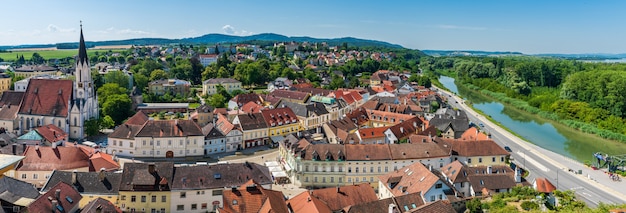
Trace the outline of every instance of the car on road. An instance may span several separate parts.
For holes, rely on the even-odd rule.
[[[512,152],[511,148],[508,146],[504,146],[504,149],[508,152]]]
[[[484,128],[484,124],[483,123],[479,123],[479,126],[482,128]]]

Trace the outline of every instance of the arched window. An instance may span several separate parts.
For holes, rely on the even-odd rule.
[[[74,126],[77,126],[77,119],[78,118],[74,117]]]

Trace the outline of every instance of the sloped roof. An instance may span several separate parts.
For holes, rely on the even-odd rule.
[[[41,135],[45,140],[51,143],[64,140],[69,136],[66,132],[60,129],[60,128],[53,124],[47,124],[49,125],[42,126],[35,129],[35,131]]]
[[[391,152],[388,144],[370,144],[366,145],[360,144],[345,144],[346,156],[346,160],[357,161],[383,160],[391,160],[392,158]]]
[[[304,92],[295,91],[283,90],[274,90],[268,95],[275,97],[284,99],[299,100],[304,102],[308,98],[309,94]]]
[[[5,91],[2,93],[2,97],[0,99],[0,106],[8,105],[19,106],[24,96],[25,92],[13,91]]]
[[[438,200],[438,201],[430,203],[427,204],[410,211],[408,212],[415,213],[456,213],[457,211],[453,208],[451,204],[443,200]]]
[[[414,117],[389,127],[390,130],[399,140],[408,138],[411,135],[417,134],[422,129],[420,128],[424,125],[428,125],[420,118],[418,117]]]
[[[236,188],[232,188],[231,190],[224,190],[223,195],[224,205],[223,209],[226,212],[253,213],[262,212],[268,212],[285,213],[289,212],[282,192],[273,190],[265,189],[253,180],[252,179]],[[221,208],[219,212],[223,212]]]
[[[239,120],[240,124],[243,130],[253,130],[258,129],[267,128],[267,123],[265,122],[263,114],[259,113],[250,113],[248,114],[241,114],[236,116],[240,119]]]
[[[235,128],[235,125],[232,124],[227,118],[227,117],[221,114],[217,114],[216,116],[218,116],[218,119],[216,123],[217,128],[219,128],[220,129],[222,133],[226,135],[230,133],[231,130]]]
[[[40,115],[44,116],[67,117],[69,109],[69,103],[71,99],[73,90],[73,82],[70,80],[42,79],[31,79],[21,104],[19,114]]]
[[[276,108],[274,109],[270,109],[262,110],[261,113],[268,127],[279,126],[293,124],[298,122],[298,119],[294,112],[289,108]]]
[[[396,171],[388,173],[379,177],[379,179],[390,192],[395,196],[400,196],[404,194],[420,193],[425,194],[439,182],[443,183],[438,176],[434,174],[425,166],[421,162],[417,162],[410,165],[404,167]]]
[[[122,210],[109,201],[105,199],[99,197],[91,201],[81,209],[81,212],[97,212],[116,213],[122,213]]]
[[[453,155],[463,156],[467,157],[476,156],[490,156],[505,155],[509,155],[509,153],[497,144],[492,140],[487,140],[465,141],[452,139],[436,138],[443,141],[451,145],[453,151]]]
[[[302,213],[332,213],[331,209],[326,204],[326,203],[314,196],[310,196],[308,192],[303,192],[298,194],[287,201],[287,205],[295,212]]]
[[[381,137],[385,137],[384,132],[384,131],[388,129],[390,127],[383,127],[385,126],[381,127],[364,128],[358,129],[359,135],[362,139],[377,138]]]
[[[140,110],[136,113],[125,122],[125,124],[132,125],[144,125],[147,120],[148,122],[149,118],[150,117],[141,110]]]
[[[260,105],[254,102],[249,102],[245,104],[241,107],[241,110],[246,113],[259,113],[263,107],[263,106]]]
[[[242,106],[248,103],[249,102],[262,103],[263,101],[260,95],[255,93],[248,93],[246,94],[240,94],[232,98],[230,101],[234,101],[238,106]]]
[[[172,181],[172,190],[200,189],[229,188],[233,186],[239,186],[252,179],[261,185],[272,184],[272,178],[268,168],[262,165],[254,163],[232,163],[230,164],[202,165],[183,167],[175,167],[173,180]]]
[[[392,159],[398,159],[396,160],[407,159],[416,159],[433,158],[440,157],[444,158],[450,156],[450,150],[440,145],[433,142],[429,142],[423,143],[411,143],[393,144],[389,144],[389,147]]]
[[[468,181],[467,176],[467,171],[465,165],[463,165],[460,161],[456,160],[444,166],[443,166],[441,170],[442,173],[450,179],[453,183],[457,183],[466,182]]]
[[[462,134],[460,139],[463,140],[489,140],[489,137],[485,134],[481,132],[476,128],[474,127],[472,127],[468,129]]]
[[[476,175],[467,176],[472,188],[477,192],[485,189],[492,191],[498,189],[509,189],[517,185],[513,177],[508,174],[480,174]]]
[[[125,163],[120,184],[119,191],[169,191],[171,187],[174,169],[174,164],[171,162],[154,162],[152,163]],[[151,174],[149,170],[152,164],[154,167],[154,172]]]
[[[310,196],[315,197],[320,200],[325,202],[332,211],[338,211],[346,207],[362,203],[374,201],[378,199],[375,192],[368,182],[356,185],[350,185],[320,189],[310,191]]]
[[[388,212],[388,209],[390,204],[394,204],[395,205],[394,199],[392,198],[388,198],[384,199],[378,200],[368,202],[360,203],[344,208],[344,212],[349,213],[354,213],[375,212]],[[398,211],[398,209],[397,205],[393,208]]]
[[[535,179],[535,183],[534,185],[536,190],[543,193],[550,193],[557,189],[556,188],[547,178],[537,178]]]
[[[120,168],[119,164],[115,161],[113,159],[111,155],[97,151],[95,153],[91,155],[90,160],[90,166],[89,170],[92,171],[99,171],[104,168],[106,172],[107,171],[114,171],[120,169]]]
[[[89,156],[82,150],[78,147],[70,147],[58,146],[55,148],[44,146],[28,146],[24,154],[25,158],[20,163],[15,170],[22,171],[41,171],[64,170],[71,170],[81,168],[88,168],[90,163],[89,160]]]
[[[112,195],[116,195],[118,194],[122,173],[106,172],[102,172],[102,174],[100,172],[76,172],[76,183],[72,183],[72,176],[74,172],[70,171],[63,171],[55,170],[49,178],[47,183],[42,187],[42,191],[47,191],[60,182],[62,182],[72,186],[79,192],[85,194]],[[100,179],[101,175],[104,179]]]
[[[30,199],[34,199],[40,195],[38,190],[35,187],[35,186],[29,183],[12,178],[12,177],[5,176],[0,179],[0,200],[11,203],[13,203],[18,200],[24,198]]]
[[[148,120],[142,128],[136,135],[136,137],[175,137],[198,136],[203,136],[201,128],[197,124],[191,120]]]
[[[216,84],[233,83],[241,83],[240,81],[230,78],[212,78],[204,81],[203,84]]]
[[[53,209],[52,202],[48,200],[48,196],[58,201],[58,203],[65,211],[69,211],[79,204],[79,202],[82,198],[81,194],[71,186],[62,182],[60,182],[54,186],[47,192],[38,197],[34,202],[30,204],[27,208],[28,212],[51,212]],[[55,195],[56,190],[60,190],[60,197],[57,199]]]
[[[210,123],[208,124],[202,128],[202,131],[205,136],[205,139],[209,139],[222,138],[226,136],[217,128],[214,128],[214,124]]]

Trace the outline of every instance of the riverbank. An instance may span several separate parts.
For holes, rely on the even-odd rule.
[[[529,142],[538,146],[580,162],[594,162],[593,152],[601,152],[613,155],[617,155],[626,153],[626,144],[611,140],[604,139],[591,134],[588,134],[534,114],[526,112],[506,103],[502,103],[480,92],[456,84],[453,78],[442,76],[442,83],[449,91],[462,96],[466,99],[466,103],[471,103],[473,109],[481,111],[481,114],[512,134],[524,139]]]

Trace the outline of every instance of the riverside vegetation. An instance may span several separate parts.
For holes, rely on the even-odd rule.
[[[553,120],[586,133],[590,133],[608,139],[626,142],[626,96],[622,95],[626,92],[624,85],[626,78],[623,74],[626,69],[626,64],[604,63],[586,63],[573,60],[518,56],[516,57],[453,57],[423,58],[420,65],[423,69],[437,73],[455,76],[457,80],[471,89],[479,91],[498,100],[534,114]]]

